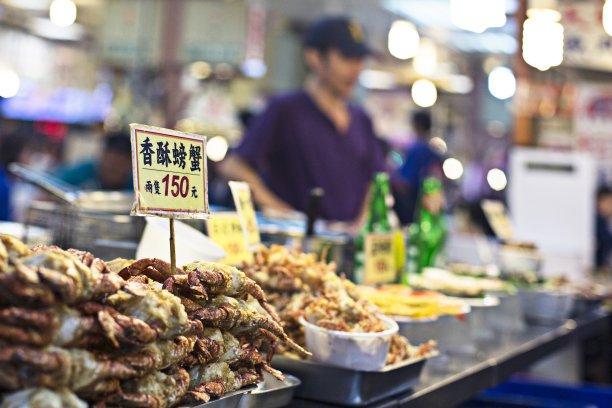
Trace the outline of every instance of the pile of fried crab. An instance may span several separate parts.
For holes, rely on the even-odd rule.
[[[303,317],[308,321],[326,329],[359,333],[379,332],[386,329],[379,318],[381,311],[358,291],[356,285],[342,276],[338,276],[335,264],[322,261],[326,257],[324,250],[319,260],[316,254],[300,252],[300,250],[273,244],[270,248],[262,247],[255,253],[253,262],[243,265],[243,270],[247,276],[259,284],[266,292],[268,300],[278,312],[285,330],[289,336],[302,346],[305,342],[303,329],[298,318]],[[395,333],[392,338],[386,364],[396,364],[408,360],[436,355],[436,342],[432,341],[419,345],[411,345],[405,337]],[[281,345],[278,351],[296,358],[303,357],[288,346]]]
[[[0,235],[0,387],[2,408],[25,407],[165,407],[203,403],[229,392],[262,381],[264,371],[282,380],[283,374],[269,366],[277,345],[305,357],[309,354],[287,336],[274,309],[269,305],[261,287],[236,268],[214,263],[194,262],[172,272],[169,264],[158,259],[125,260],[119,259],[106,263],[87,252],[50,246],[28,247],[16,239],[6,235]]]

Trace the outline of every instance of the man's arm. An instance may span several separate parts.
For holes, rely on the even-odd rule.
[[[230,154],[227,158],[220,163],[219,171],[229,180],[238,180],[248,183],[253,193],[254,200],[260,207],[285,212],[294,211],[292,207],[277,196],[267,187],[258,175],[248,163],[235,154]]]
[[[356,218],[348,223],[346,227],[347,232],[352,236],[356,236],[364,225],[367,219],[368,212],[369,208],[370,197],[371,191],[371,186],[368,186],[365,196],[362,203],[358,214]]]

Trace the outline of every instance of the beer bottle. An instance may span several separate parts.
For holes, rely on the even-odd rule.
[[[371,185],[369,207],[366,222],[355,239],[354,241],[355,251],[355,268],[353,276],[353,280],[358,284],[365,283],[384,283],[383,281],[388,279],[389,272],[387,268],[395,268],[395,257],[392,230],[389,221],[387,210],[387,198],[390,193],[389,178],[387,173],[376,173]],[[376,263],[379,272],[374,272],[379,278],[373,278],[369,270],[366,274],[366,268],[368,264],[368,259],[372,254],[368,254],[366,250],[376,243],[376,248],[381,248],[386,251],[385,239],[388,239],[390,247],[391,261],[389,265],[385,264],[382,258]],[[375,280],[380,279],[380,282],[375,282],[371,279]],[[394,281],[394,277],[389,280]]]
[[[433,177],[429,177],[424,180],[421,190],[415,222],[409,229],[409,239],[408,258],[405,276],[401,278],[402,283],[407,283],[409,273],[419,273],[426,267],[430,267],[435,265],[437,257],[440,253],[443,247],[446,236],[446,227],[442,208],[444,200],[441,180]]]

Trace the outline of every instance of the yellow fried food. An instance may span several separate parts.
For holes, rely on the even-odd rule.
[[[361,294],[366,297],[369,301],[377,305],[382,312],[388,315],[401,316],[418,319],[423,318],[433,318],[443,315],[455,315],[463,313],[465,306],[463,302],[457,299],[452,299],[436,292],[414,292],[408,287],[401,285],[387,285],[375,289],[363,287],[359,288]]]

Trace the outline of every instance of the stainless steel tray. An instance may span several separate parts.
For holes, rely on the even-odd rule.
[[[179,405],[175,408],[236,408],[242,397],[245,394],[256,389],[256,386],[249,386],[236,391],[231,392],[226,394],[219,398],[205,403],[194,406]]]
[[[291,403],[295,390],[302,382],[294,376],[286,374],[284,381],[279,381],[268,373],[264,373],[264,381],[260,382],[255,389],[250,392],[243,395],[238,404],[238,408],[278,408],[283,407]]]
[[[348,406],[361,406],[373,403],[394,395],[409,391],[418,383],[426,358],[412,359],[401,363],[386,367],[378,371],[357,371],[304,360],[299,360],[281,356],[275,356],[271,363],[273,367],[285,373],[289,373],[299,378],[303,383],[295,390],[295,397],[309,400],[332,403]]]

